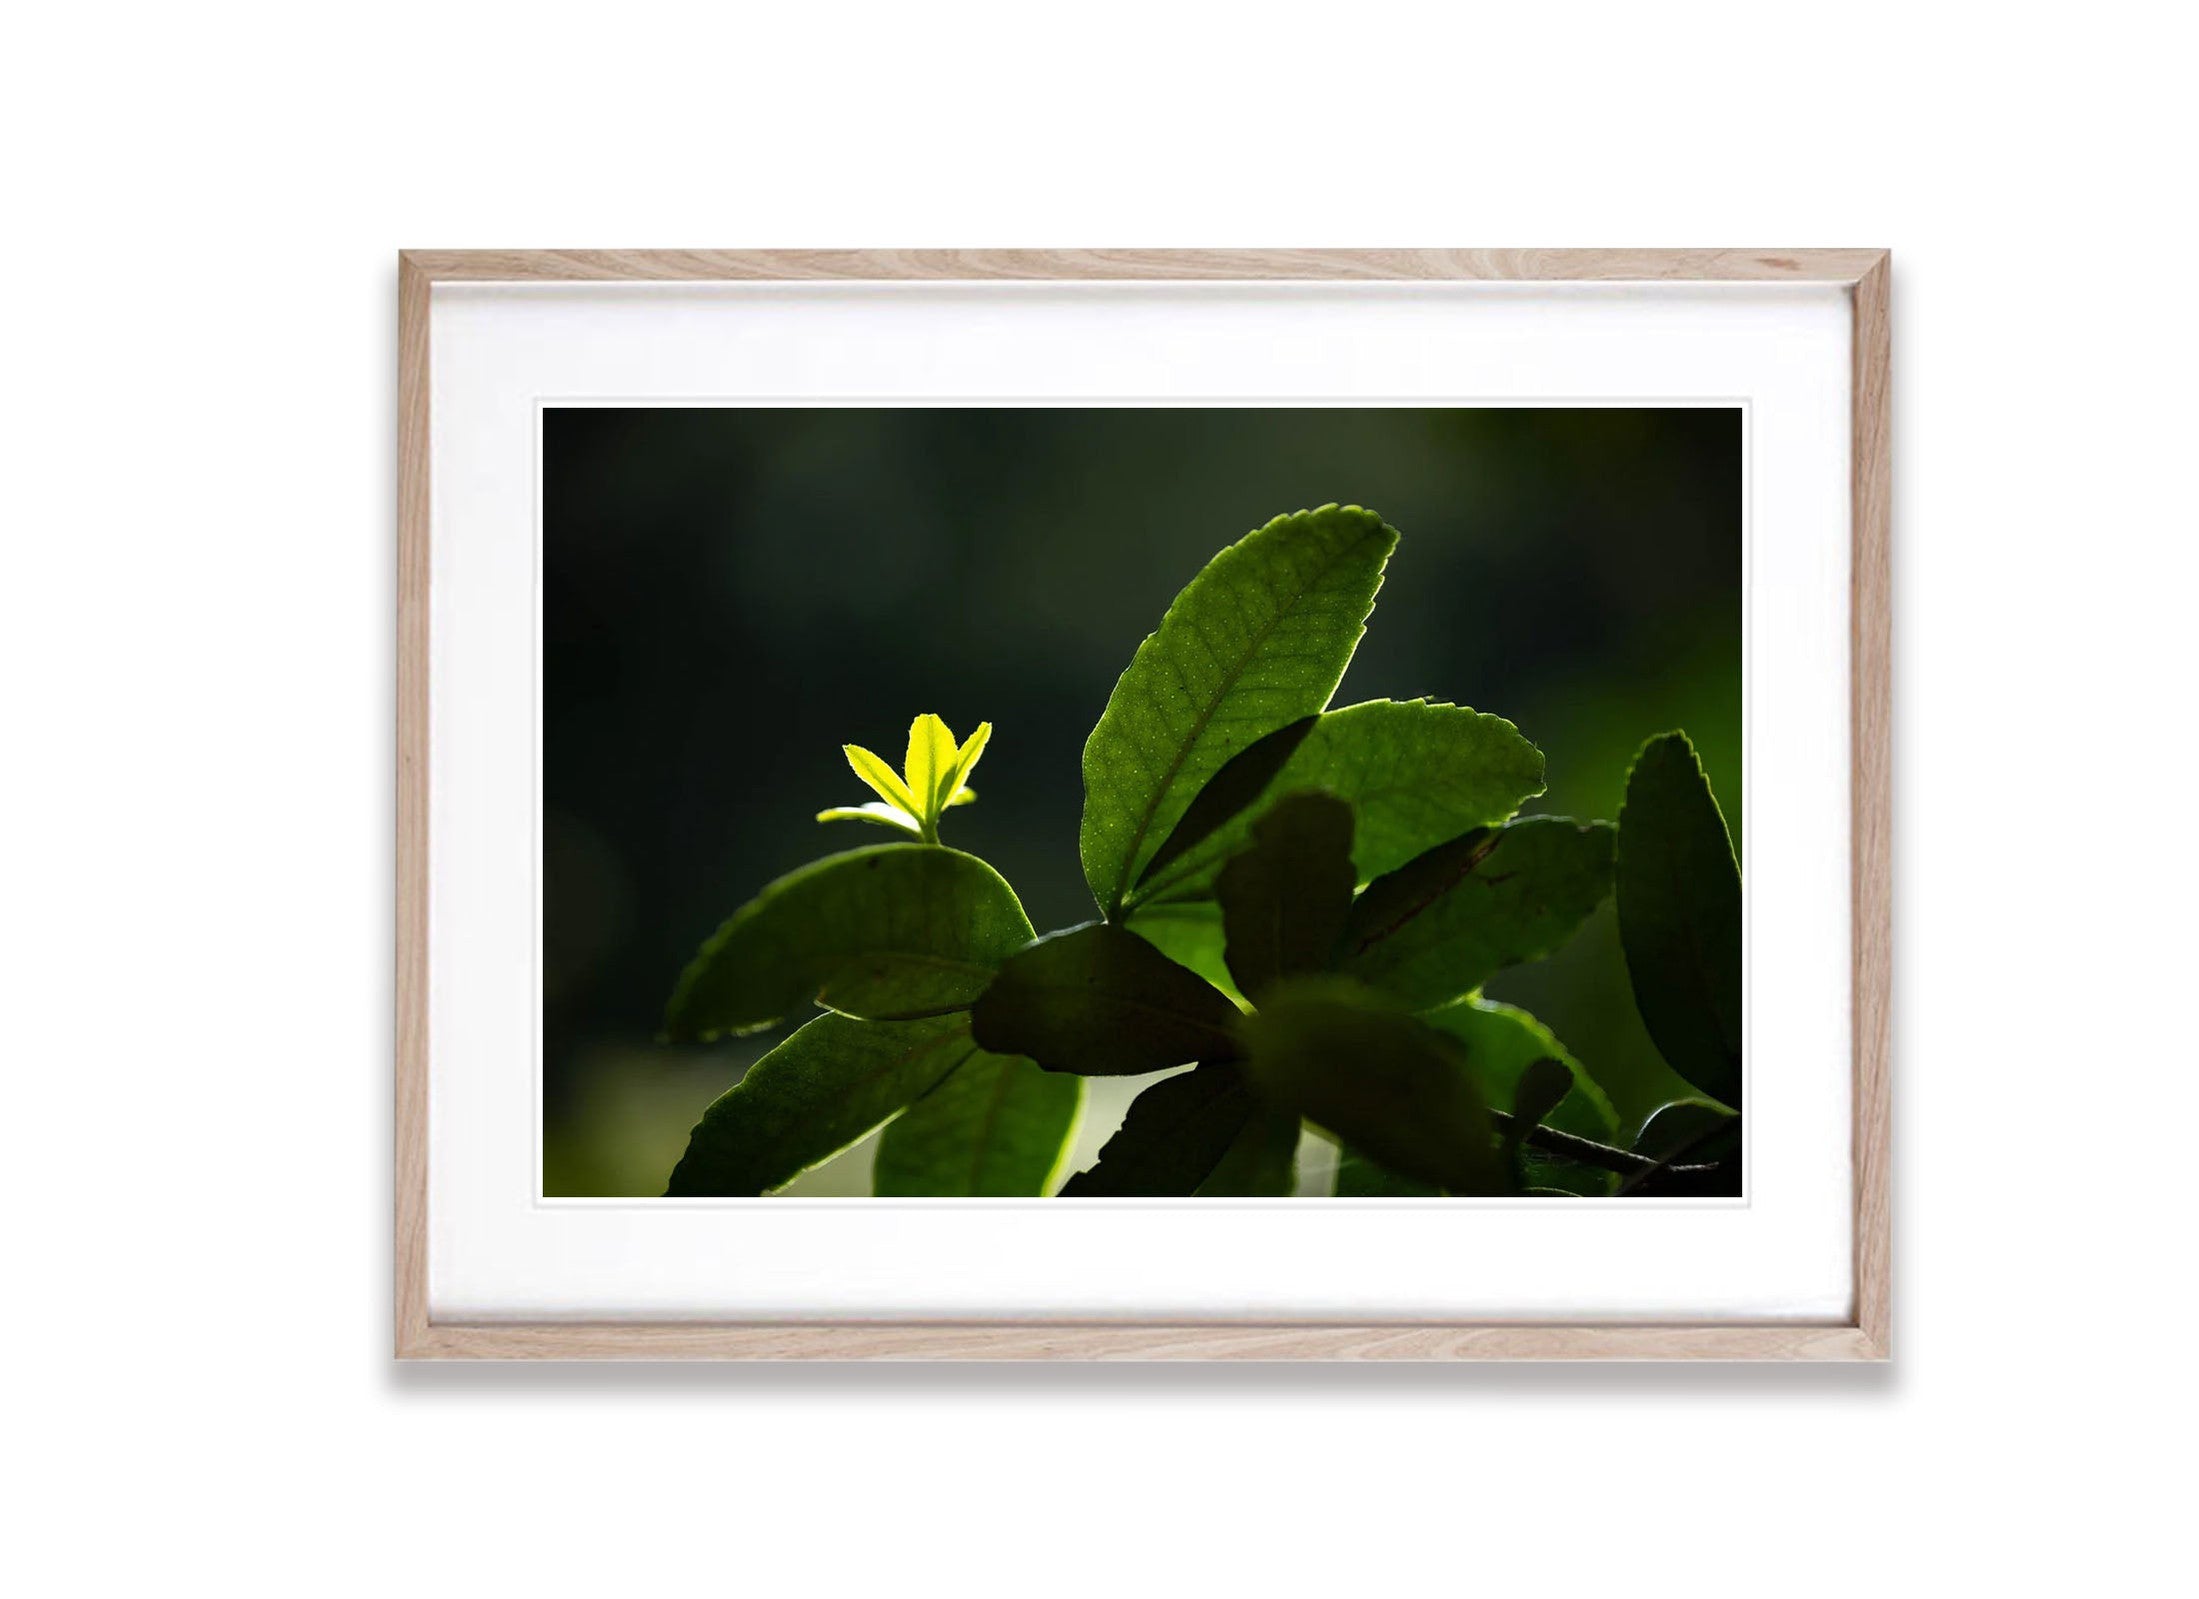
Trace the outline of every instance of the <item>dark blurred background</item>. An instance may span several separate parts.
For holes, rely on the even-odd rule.
[[[1077,860],[1081,747],[1117,676],[1176,593],[1220,547],[1279,513],[1338,500],[1374,508],[1403,534],[1365,638],[1334,702],[1431,696],[1507,716],[1546,753],[1549,792],[1527,809],[1614,818],[1631,752],[1651,733],[1682,726],[1694,737],[1739,846],[1741,817],[1741,421],[1735,409],[556,409],[544,419],[544,1180],[548,1195],[657,1195],[701,1110],[781,1034],[696,1050],[651,1042],[671,983],[703,937],[769,879],[816,856],[885,838],[860,824],[817,825],[816,809],[869,799],[839,753],[852,740],[899,761],[912,715],[935,710],[960,736],[985,719],[996,729],[974,783],[983,798],[950,818],[947,841],[989,859],[1014,885],[1041,931],[1095,915]],[[1599,1079],[1630,1123],[1680,1092],[1635,1019],[1608,904],[1556,960],[1503,974],[1488,993],[1536,1011]],[[867,1192],[867,1148],[802,1178],[799,1192]],[[1089,1108],[1071,1168],[1089,1161],[1128,1097],[1113,1084]]]

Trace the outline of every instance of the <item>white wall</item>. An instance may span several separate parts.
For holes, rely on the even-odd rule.
[[[1523,1581],[1634,1592],[1969,1587],[2113,1592],[2168,1551],[2185,1512],[2190,1158],[2191,757],[2164,719],[2190,716],[2193,544],[2188,53],[2107,2],[2051,19],[1901,6],[1109,7],[823,7],[444,4],[36,8],[8,30],[5,471],[0,473],[6,1095],[11,1497],[5,1564],[52,1563],[25,1591],[332,1592],[660,1592],[684,1577],[727,1591],[1469,1592]],[[1888,244],[1897,251],[1899,707],[1898,1363],[1889,1370],[394,1370],[386,1357],[393,251],[402,244]]]

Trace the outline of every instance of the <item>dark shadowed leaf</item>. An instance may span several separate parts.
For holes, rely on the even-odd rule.
[[[1257,1106],[1217,1165],[1197,1190],[1199,1197],[1291,1197],[1298,1181],[1296,1158],[1302,1124],[1297,1116]]]
[[[1136,1075],[1199,1059],[1227,1059],[1237,1051],[1233,1027],[1240,1013],[1225,995],[1133,934],[1102,922],[1043,938],[1007,959],[972,1011],[974,1034],[981,1046],[996,1053],[1027,1055],[1049,1070],[1092,1075]]]
[[[1622,809],[1616,871],[1618,924],[1638,1011],[1653,1041],[1674,1071],[1707,1094],[1739,1109],[1742,1094],[1741,883],[1727,828],[1687,735],[1674,732],[1649,740],[1635,760]]]
[[[813,1019],[756,1062],[737,1085],[712,1103],[695,1129],[666,1191],[669,1196],[751,1197],[776,1189],[849,1145],[926,1092],[976,1052],[966,1016],[886,1024],[830,1015]]]
[[[1212,1063],[1169,1077],[1147,1088],[1133,1100],[1122,1125],[1102,1149],[1097,1164],[1068,1180],[1060,1197],[1183,1197],[1193,1195],[1209,1178],[1258,1110],[1238,1073],[1230,1066]]]
[[[931,1197],[1043,1195],[1057,1172],[1075,1130],[1085,1093],[1080,1077],[1045,1072],[1029,1059],[977,1051],[887,1126],[879,1144],[872,1182],[875,1195]]]
[[[1226,865],[1216,886],[1223,917],[1227,963],[1238,989],[1255,1002],[1278,979],[1328,970],[1351,910],[1355,885],[1351,861],[1352,814],[1349,806],[1327,794],[1305,793],[1282,799],[1256,824],[1250,846]]]
[[[1571,1068],[1555,1059],[1543,1056],[1529,1063],[1517,1082],[1510,1123],[1505,1129],[1502,1144],[1504,1157],[1521,1189],[1531,1186],[1522,1161],[1522,1146],[1527,1133],[1541,1124],[1574,1087]]]
[[[1454,1044],[1383,996],[1346,978],[1300,978],[1272,989],[1264,1006],[1241,1023],[1247,1049],[1243,1069],[1256,1094],[1276,1108],[1296,1112],[1398,1175],[1466,1194],[1498,1193],[1506,1184],[1484,1101]]]
[[[1344,938],[1340,970],[1398,996],[1415,1011],[1442,1005],[1469,992],[1506,967],[1548,955],[1563,944],[1610,890],[1613,831],[1608,825],[1533,816],[1494,830],[1478,830],[1439,846],[1369,885],[1357,901]]]
[[[973,856],[934,846],[886,844],[829,857],[775,880],[715,932],[678,980],[664,1027],[675,1041],[757,1031],[815,1003],[847,1014],[877,1019],[907,1019],[968,1007],[983,990],[1000,960],[1030,940],[1031,928],[1013,892],[992,868]]]
[[[1131,899],[1143,907],[1207,895],[1221,863],[1243,847],[1253,822],[1281,796],[1311,788],[1331,792],[1351,805],[1355,816],[1353,856],[1358,883],[1367,883],[1471,828],[1499,823],[1543,788],[1543,755],[1507,720],[1442,702],[1384,700],[1324,712],[1256,804],[1170,863],[1155,862]]]
[[[1341,1198],[1421,1198],[1441,1196],[1442,1190],[1434,1185],[1399,1176],[1349,1145],[1340,1148],[1335,1185],[1335,1196]]]
[[[1130,930],[1150,943],[1179,965],[1185,966],[1234,998],[1242,998],[1228,969],[1221,909],[1212,900],[1156,906],[1128,924]]]
[[[1142,869],[1139,881],[1140,887],[1256,801],[1320,718],[1310,713],[1259,739],[1229,759],[1195,796],[1166,840]]]
[[[1467,1064],[1488,1100],[1497,1107],[1515,1103],[1527,1068],[1537,1060],[1554,1059],[1571,1074],[1571,1089],[1542,1120],[1551,1128],[1608,1145],[1616,1141],[1620,1124],[1610,1101],[1583,1066],[1541,1022],[1522,1009],[1481,999],[1468,999],[1424,1014],[1423,1020],[1456,1040],[1464,1050]],[[1582,1194],[1599,1195],[1611,1192],[1617,1179],[1605,1169],[1580,1165],[1533,1146],[1523,1151],[1528,1180]]]
[[[1334,505],[1277,518],[1217,555],[1179,595],[1118,681],[1083,753],[1085,801],[1079,851],[1095,901],[1110,917],[1120,909],[1127,889],[1222,766],[1257,740],[1325,707],[1357,645],[1397,534],[1369,510]]]

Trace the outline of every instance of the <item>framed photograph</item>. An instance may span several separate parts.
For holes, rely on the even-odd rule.
[[[1883,250],[405,252],[400,258],[396,1353],[404,1358],[1883,1359],[1888,1355],[1889,259]]]

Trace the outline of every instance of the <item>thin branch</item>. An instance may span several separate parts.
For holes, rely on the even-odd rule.
[[[1646,1170],[1635,1171],[1618,1189],[1617,1196],[1624,1196],[1637,1190],[1653,1177],[1661,1175],[1695,1173],[1717,1169],[1722,1162],[1691,1165],[1678,1165],[1682,1159],[1713,1139],[1727,1133],[1732,1129],[1722,1124],[1714,1123],[1703,1128]]]
[[[1674,1167],[1650,1158],[1536,1123],[1525,1132],[1521,1142],[1550,1154],[1629,1177],[1644,1176],[1661,1168],[1668,1171],[1697,1172],[1714,1169],[1714,1165]],[[1508,1113],[1493,1110],[1489,1113],[1493,1122],[1503,1132],[1512,1132],[1517,1119]]]

